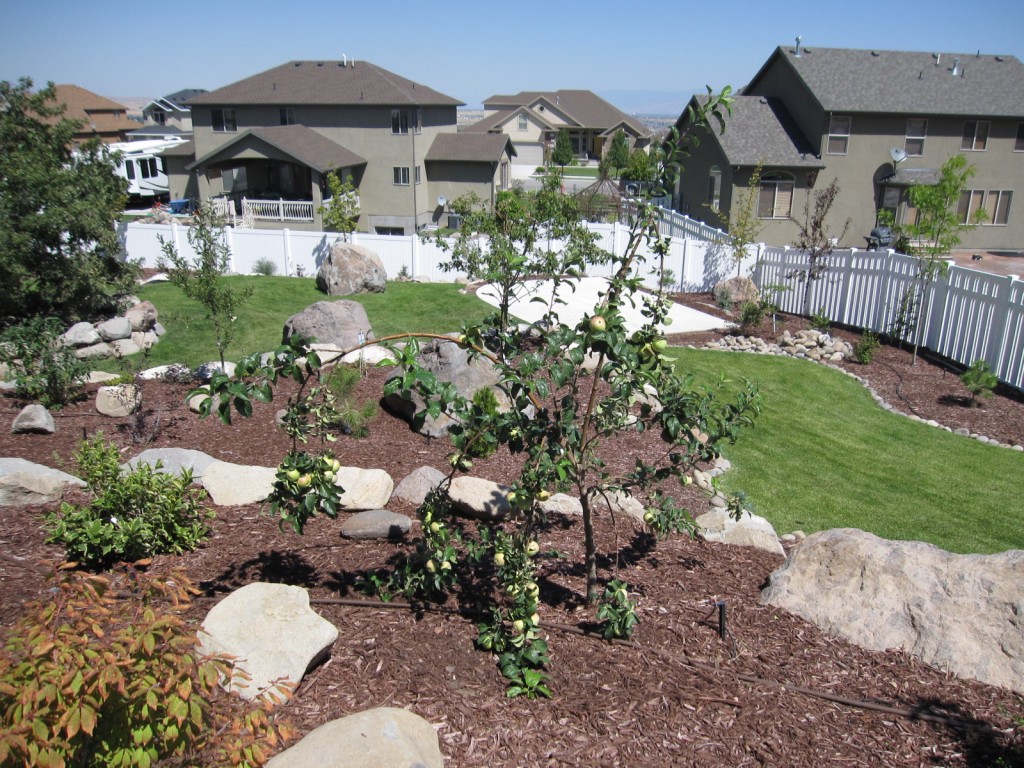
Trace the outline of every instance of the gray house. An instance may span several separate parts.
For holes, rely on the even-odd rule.
[[[460,151],[454,148],[458,100],[371,64],[347,60],[337,61],[293,61],[191,99],[196,160],[188,166],[201,199],[228,198],[241,211],[243,199],[256,225],[322,229],[319,209],[328,190],[327,175],[334,171],[357,188],[360,200],[359,230],[389,234],[406,234],[442,222],[445,211],[437,202],[457,189],[476,192],[482,199],[491,199],[508,177],[502,170],[514,153],[509,144],[492,143],[483,153],[473,144]]]
[[[737,192],[747,186],[756,164],[763,164],[757,211],[763,225],[759,239],[776,246],[791,243],[798,232],[796,223],[815,190],[837,179],[840,191],[829,219],[837,228],[849,217],[851,224],[842,246],[864,247],[879,210],[889,210],[900,224],[912,221],[917,212],[908,205],[907,189],[913,185],[932,181],[947,158],[962,152],[976,172],[961,202],[960,214],[966,221],[979,207],[988,214],[985,224],[962,236],[963,248],[1019,250],[1024,246],[1024,212],[1014,212],[1014,197],[1024,192],[1024,65],[1012,56],[796,47],[778,47],[737,98],[724,135],[704,134],[675,190],[674,207],[692,217],[726,229],[728,213]],[[687,120],[685,110],[676,125],[683,129]],[[721,220],[710,208],[724,212]]]

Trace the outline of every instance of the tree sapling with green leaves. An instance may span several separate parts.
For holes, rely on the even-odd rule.
[[[351,234],[357,230],[360,213],[360,200],[358,192],[349,180],[342,181],[337,171],[332,171],[327,175],[327,180],[330,196],[318,210],[323,219],[324,226],[329,230],[336,231],[342,234],[342,239],[348,240]]]

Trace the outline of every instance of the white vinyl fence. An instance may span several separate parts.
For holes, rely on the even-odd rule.
[[[241,274],[252,274],[257,261],[268,260],[274,264],[278,275],[297,275],[314,276],[338,234],[306,231],[234,228],[224,230],[230,256],[229,271]],[[380,257],[389,276],[397,276],[405,268],[410,276],[436,282],[452,282],[467,275],[441,269],[441,265],[451,257],[431,239],[424,243],[417,237],[353,233],[350,242],[369,248]],[[665,266],[671,272],[674,290],[690,292],[710,291],[718,281],[735,273],[735,263],[721,245],[689,237],[670,237],[670,253]],[[120,225],[122,243],[128,258],[148,268],[155,268],[163,256],[162,242],[172,243],[180,254],[194,261],[195,255],[189,245],[187,228],[174,222],[166,225],[130,223]],[[620,224],[587,224],[599,237],[598,245],[609,252],[622,253],[628,245],[628,228]],[[639,269],[646,285],[656,289],[659,280],[654,272],[657,265],[649,249],[642,245],[641,252],[644,260]],[[610,267],[595,267],[589,274],[597,276],[610,274]],[[745,273],[754,262],[752,257],[744,266]]]
[[[1016,276],[999,276],[949,264],[948,271],[930,284],[922,301],[920,338],[922,346],[965,366],[983,359],[1002,382],[1024,390],[1024,283]],[[834,252],[828,259],[828,269],[820,279],[812,281],[807,310],[814,312],[821,310],[832,322],[899,336],[913,342],[913,332],[900,330],[908,297],[916,296],[916,259],[891,251],[864,251],[853,249]],[[760,287],[776,287],[768,293],[782,311],[803,314],[804,283],[796,276],[807,266],[805,256],[797,249],[763,248],[753,278]]]

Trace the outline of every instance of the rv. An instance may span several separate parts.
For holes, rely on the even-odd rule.
[[[128,181],[128,194],[132,199],[157,199],[166,198],[169,194],[169,188],[164,161],[160,156],[163,151],[184,142],[181,138],[115,143],[108,146],[111,151],[117,153],[120,158],[116,173]]]

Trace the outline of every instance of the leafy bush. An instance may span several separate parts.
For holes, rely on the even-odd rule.
[[[629,597],[628,584],[616,579],[608,583],[602,596],[596,617],[603,622],[602,633],[606,639],[628,639],[632,634],[638,621],[635,611],[636,603]]]
[[[831,320],[826,313],[825,308],[821,307],[816,313],[810,313],[809,320],[812,328],[825,332],[829,332],[831,325]]]
[[[739,322],[741,327],[745,332],[759,329],[769,309],[768,305],[756,300],[743,302],[739,311]]]
[[[864,364],[870,363],[880,346],[880,342],[877,335],[869,330],[864,330],[860,338],[853,348],[854,357],[859,363]]]
[[[57,318],[34,317],[4,330],[0,337],[0,362],[8,367],[7,379],[13,377],[18,397],[39,402],[48,408],[58,408],[73,401],[82,395],[84,381],[89,370],[87,365],[75,357],[73,350],[62,345],[60,338],[64,330],[63,325]]]
[[[270,750],[290,736],[290,729],[270,714],[277,698],[276,694],[254,707],[223,691],[218,682],[232,671],[223,659],[198,659],[195,654],[196,637],[182,618],[193,587],[180,572],[162,578],[133,569],[106,579],[70,571],[59,571],[46,601],[28,606],[25,616],[13,628],[0,655],[0,764],[42,766],[149,766],[166,759],[168,765],[226,765],[244,767],[263,765]]]
[[[209,529],[203,520],[213,515],[199,505],[206,492],[192,486],[191,471],[185,471],[180,475],[159,473],[160,463],[153,467],[140,462],[133,470],[121,473],[119,450],[114,444],[105,442],[100,432],[91,439],[83,442],[74,456],[81,476],[95,499],[86,506],[65,503],[45,517],[49,533],[47,542],[64,545],[68,559],[92,567],[104,567],[118,561],[134,561],[158,554],[180,554],[193,549],[209,535]]]
[[[277,265],[272,259],[263,257],[257,260],[253,266],[253,273],[257,275],[268,276],[272,276],[276,274],[277,270]]]
[[[961,381],[971,394],[970,406],[975,407],[980,406],[980,397],[991,398],[999,382],[997,376],[991,372],[990,366],[983,360],[976,360],[960,377]]]

